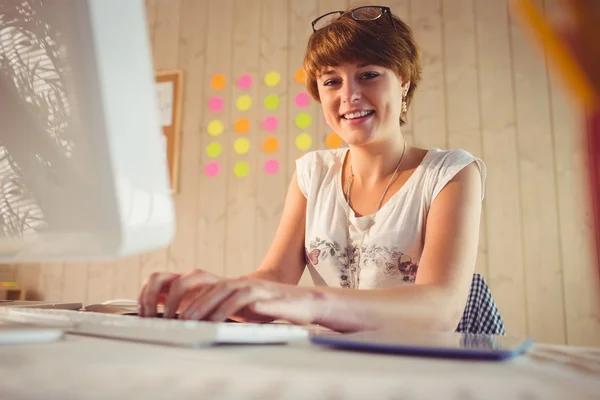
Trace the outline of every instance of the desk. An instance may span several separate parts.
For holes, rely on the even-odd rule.
[[[600,349],[586,349],[557,346],[536,345],[528,355],[508,362],[478,362],[355,353],[326,349],[303,342],[286,345],[254,346],[227,346],[196,349],[179,348],[80,336],[68,335],[63,341],[47,344],[0,346],[0,398],[4,400],[17,399],[263,399],[423,399],[427,398],[476,399],[600,399]]]

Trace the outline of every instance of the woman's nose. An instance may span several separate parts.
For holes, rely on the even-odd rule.
[[[342,89],[342,102],[350,104],[357,101],[361,99],[361,92],[358,84],[352,81],[346,81]]]

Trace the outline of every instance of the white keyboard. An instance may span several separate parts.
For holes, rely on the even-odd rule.
[[[58,327],[70,333],[147,342],[183,346],[204,346],[214,344],[262,344],[285,343],[293,341],[308,339],[309,331],[303,327],[284,324],[253,324],[230,322],[217,323],[201,321],[190,321],[174,319],[151,318],[68,310],[0,307],[0,318],[7,321],[46,326]]]

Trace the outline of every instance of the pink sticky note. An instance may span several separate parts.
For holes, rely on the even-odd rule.
[[[218,112],[222,110],[223,108],[223,100],[221,97],[215,96],[211,98],[210,99],[208,104],[210,111],[214,112]]]
[[[295,97],[295,102],[296,106],[301,108],[309,106],[310,100],[308,93],[304,92],[299,92]]]
[[[277,173],[279,169],[279,162],[274,159],[270,159],[265,162],[264,169],[265,173],[270,174],[268,175],[273,175]]]
[[[277,130],[278,126],[278,121],[276,117],[271,116],[266,118],[263,121],[263,129],[269,132],[271,132]]]
[[[212,161],[208,163],[207,163],[205,167],[205,174],[210,177],[214,177],[217,176],[220,170],[220,165],[216,162]]]
[[[249,74],[244,74],[239,77],[237,81],[237,86],[241,89],[249,89],[252,85],[252,78]]]

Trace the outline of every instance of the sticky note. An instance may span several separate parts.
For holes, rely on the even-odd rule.
[[[237,139],[236,139],[234,143],[234,151],[238,154],[245,154],[249,151],[250,145],[250,141],[245,137],[241,137]]]
[[[216,74],[212,76],[211,81],[211,87],[215,90],[219,90],[223,89],[226,85],[226,78],[224,75],[220,74]]]
[[[233,171],[235,176],[240,178],[244,177],[248,175],[250,170],[249,166],[246,162],[240,161],[235,164],[234,169]]]
[[[303,68],[298,68],[295,73],[294,76],[294,80],[298,83],[304,85],[305,83],[305,76],[306,78],[305,72]]]
[[[278,107],[280,102],[279,100],[279,96],[274,94],[270,94],[265,97],[264,101],[264,105],[266,109],[271,110],[276,110]]]
[[[240,118],[235,121],[234,126],[234,131],[239,134],[244,134],[248,132],[250,128],[250,123],[249,119],[245,118]]]
[[[278,85],[280,81],[281,78],[279,73],[275,71],[270,71],[265,75],[264,80],[265,84],[269,87],[274,87]]]
[[[300,92],[295,96],[294,100],[297,107],[302,108],[306,107],[308,106],[310,102],[310,98],[307,92]]]
[[[325,143],[327,148],[332,149],[338,148],[342,146],[343,142],[341,138],[335,133],[331,133],[326,136]]]
[[[312,123],[312,119],[311,115],[305,112],[301,112],[296,116],[295,123],[298,128],[303,129],[303,130],[308,128],[311,124]]]
[[[209,101],[208,106],[210,111],[214,112],[218,112],[222,110],[224,105],[223,100],[221,97],[216,96],[209,98]]]
[[[223,131],[224,127],[223,123],[219,120],[214,120],[210,121],[207,127],[207,129],[208,133],[212,136],[216,136],[220,135]]]
[[[237,83],[238,88],[245,90],[249,89],[252,85],[253,82],[252,77],[248,74],[243,74],[238,78]]]
[[[269,137],[264,140],[262,145],[263,149],[264,152],[268,153],[272,153],[276,152],[279,148],[279,143],[276,137]]]
[[[279,162],[274,159],[270,159],[266,161],[264,165],[264,172],[270,175],[273,175],[277,173],[279,169]]]
[[[268,132],[272,132],[278,129],[278,122],[277,118],[273,116],[268,116],[270,117],[266,117],[263,121],[263,129]]]
[[[207,155],[211,158],[216,158],[221,154],[222,150],[220,143],[216,142],[212,142],[207,145],[206,151]]]
[[[245,111],[249,110],[252,104],[252,100],[250,96],[246,95],[242,95],[237,98],[236,105],[239,111]]]
[[[206,176],[210,177],[214,177],[217,176],[220,171],[220,166],[217,162],[213,161],[211,161],[205,165],[204,171]]]
[[[303,151],[309,150],[312,144],[312,139],[310,135],[306,133],[302,133],[296,137],[295,142],[296,147],[300,150]]]

